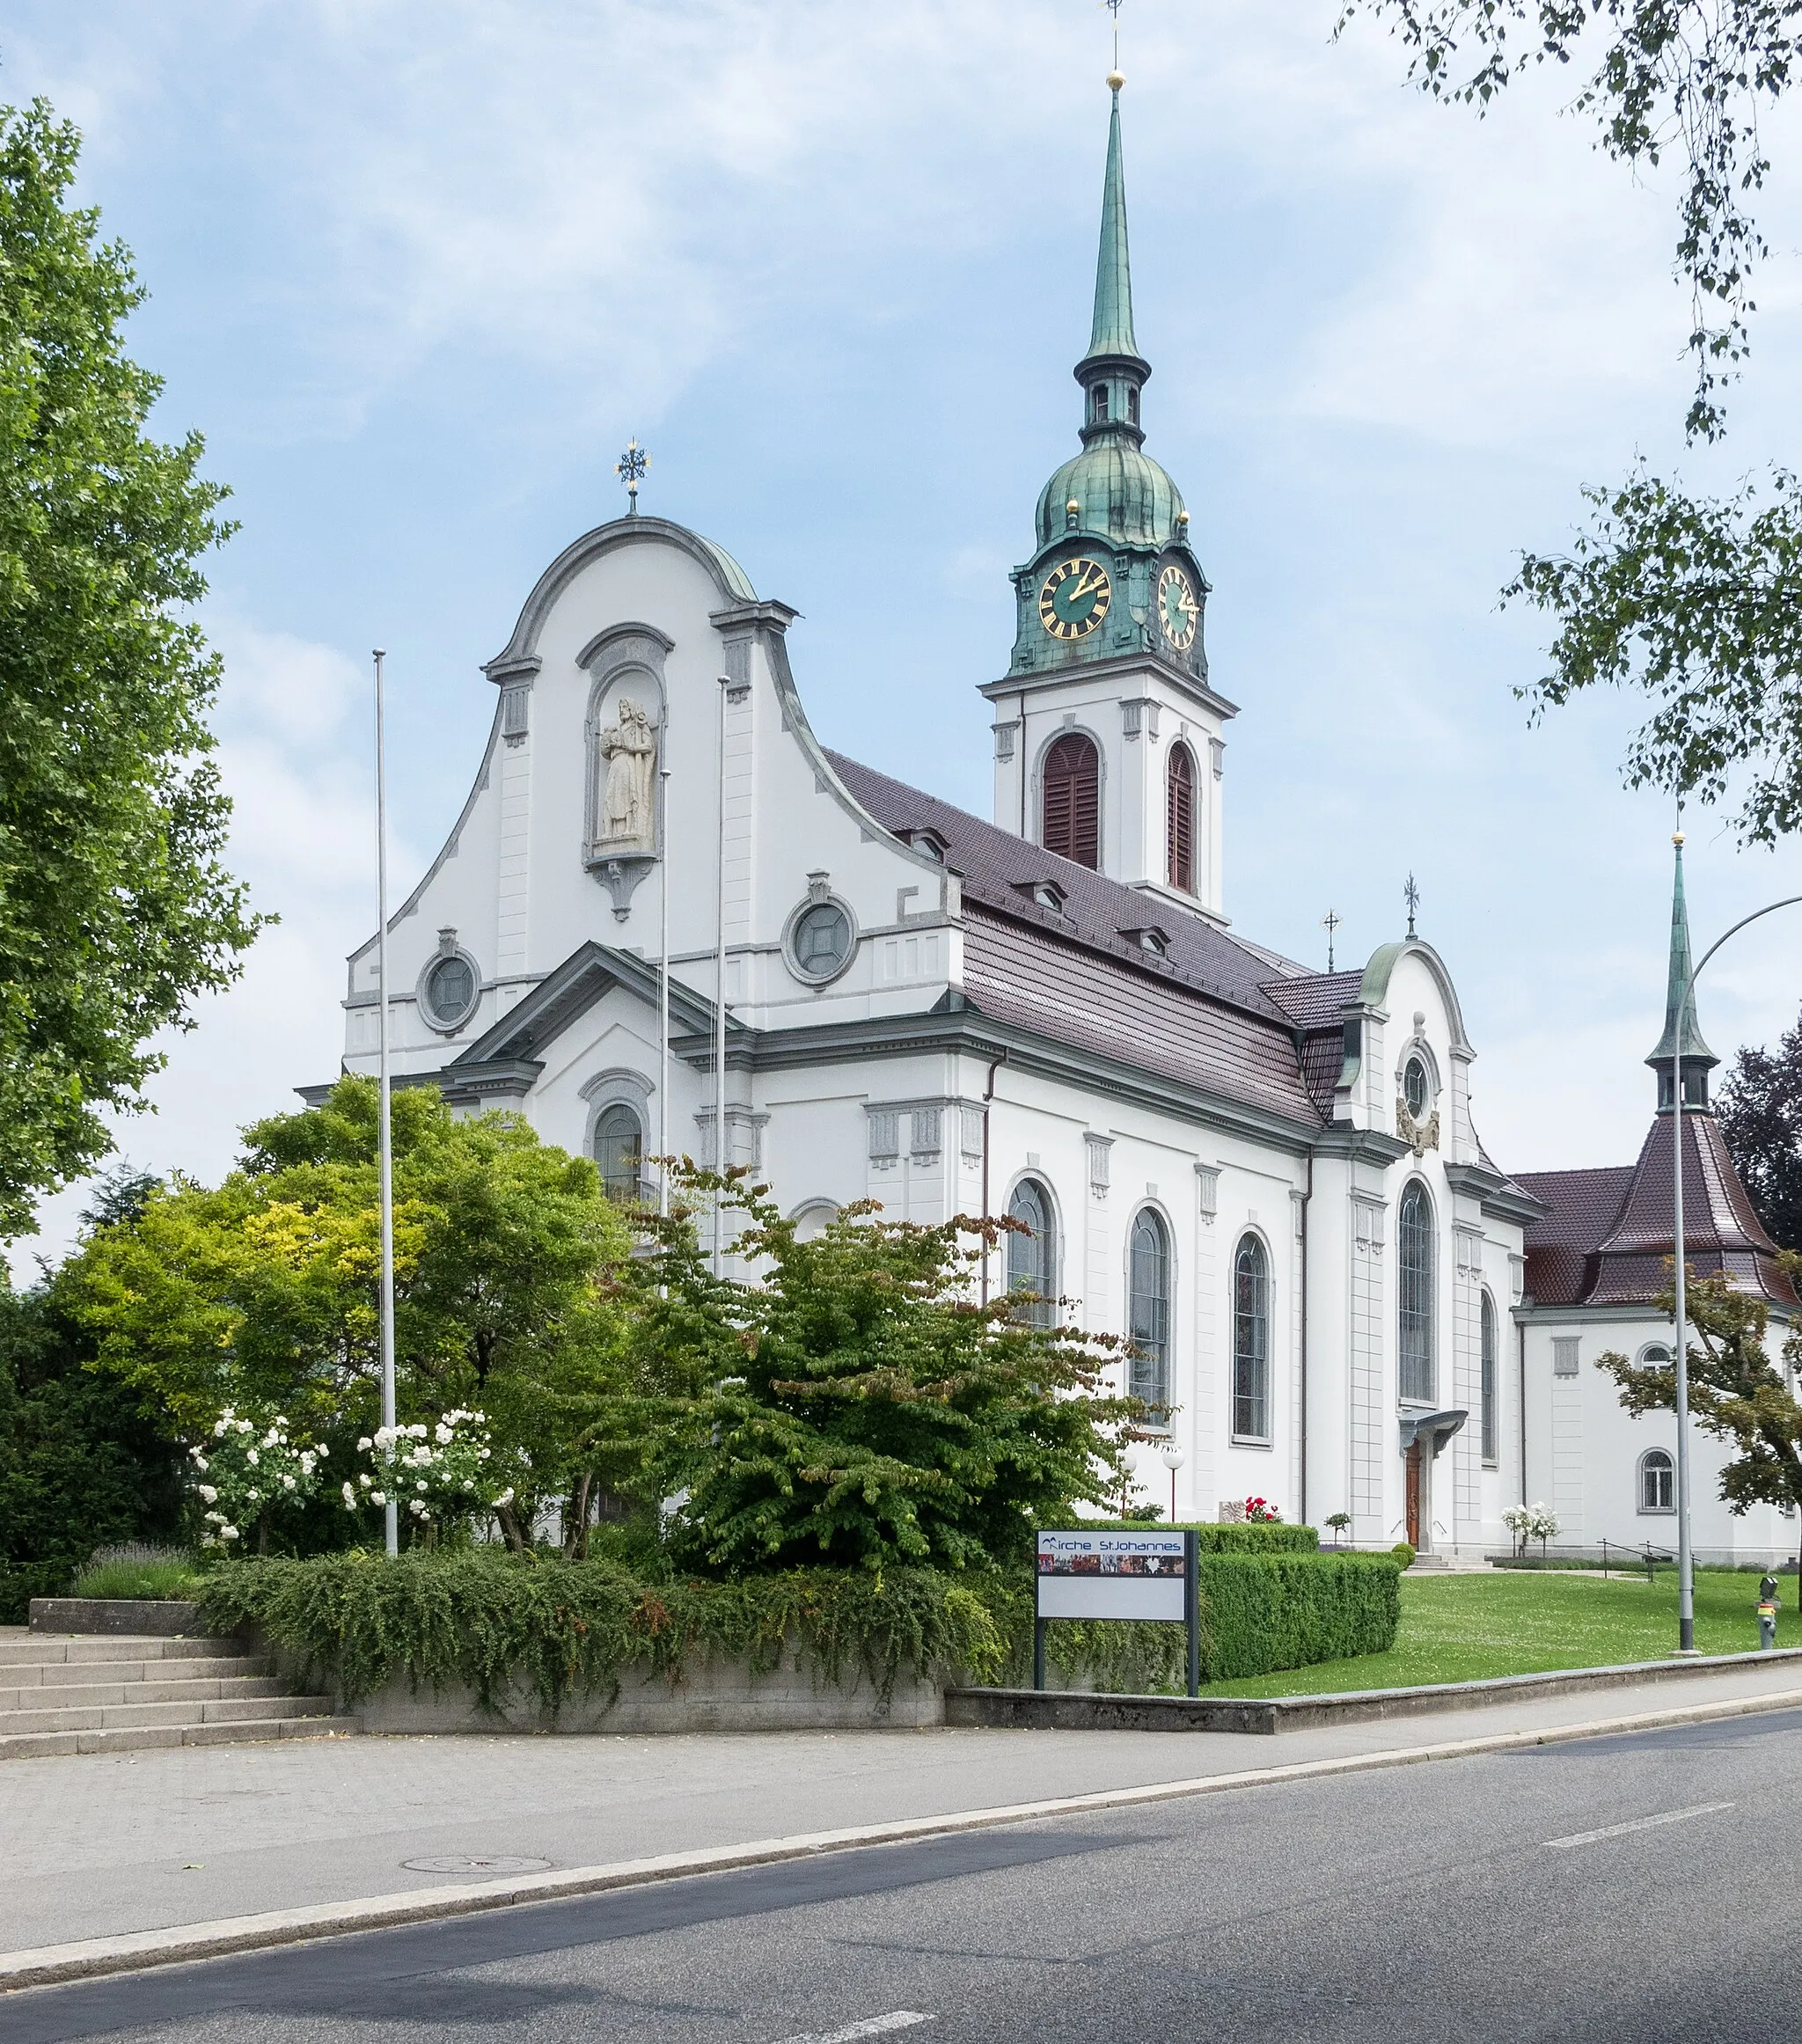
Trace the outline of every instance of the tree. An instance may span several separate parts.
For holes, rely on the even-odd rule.
[[[851,1206],[817,1239],[803,1242],[758,1187],[700,1173],[687,1178],[685,1197],[723,1200],[742,1223],[736,1248],[758,1270],[755,1285],[720,1280],[706,1269],[685,1209],[657,1227],[657,1253],[633,1270],[636,1337],[663,1371],[670,1432],[655,1467],[660,1490],[682,1499],[668,1520],[668,1538],[678,1559],[731,1572],[821,1564],[879,1569],[893,1563],[958,1569],[1021,1561],[1031,1553],[1035,1526],[1080,1502],[1103,1507],[1120,1485],[1117,1432],[1141,1408],[1102,1390],[1099,1374],[1117,1344],[1031,1322],[1007,1296],[982,1304],[973,1294],[977,1261],[1007,1224],[957,1220],[933,1227],[881,1220],[869,1203]]]
[[[1763,503],[1751,483],[1724,501],[1694,498],[1640,465],[1621,487],[1586,489],[1593,522],[1567,554],[1526,552],[1503,600],[1524,600],[1557,620],[1549,672],[1518,691],[1535,718],[1598,683],[1643,692],[1657,707],[1628,747],[1626,782],[1716,803],[1739,769],[1750,778],[1734,826],[1742,841],[1768,843],[1802,826],[1802,633],[1796,622],[1802,578],[1802,495],[1789,471],[1773,469]],[[1524,70],[1595,60],[1576,94],[1575,109],[1595,118],[1603,150],[1636,170],[1674,153],[1684,162],[1675,267],[1690,291],[1696,384],[1684,426],[1688,439],[1718,440],[1725,429],[1720,386],[1747,353],[1751,274],[1769,252],[1753,213],[1769,167],[1758,121],[1791,86],[1802,53],[1802,0],[1346,0],[1340,29],[1359,11],[1388,19],[1409,51],[1409,77],[1432,96],[1483,109]]]
[[[92,1345],[42,1286],[21,1294],[0,1286],[0,1623],[22,1623],[30,1597],[63,1593],[103,1543],[132,1540],[165,1541],[177,1536],[182,1518],[179,1455],[172,1428],[154,1399],[92,1369]]]
[[[1691,1330],[1699,1339],[1688,1346],[1689,1411],[1704,1432],[1729,1444],[1737,1452],[1721,1474],[1721,1495],[1736,1514],[1761,1501],[1787,1506],[1802,1505],[1802,1410],[1781,1370],[1766,1353],[1769,1312],[1765,1300],[1735,1290],[1724,1276],[1715,1274],[1692,1279],[1686,1294]],[[1633,1414],[1675,1410],[1675,1364],[1637,1365],[1615,1352],[1599,1356],[1596,1365],[1618,1385],[1622,1406]],[[1791,1375],[1802,1369],[1802,1328],[1790,1332],[1784,1359]],[[1794,1281],[1802,1282],[1802,1257],[1785,1252],[1780,1259]],[[1674,1313],[1674,1293],[1667,1289],[1657,1303],[1666,1315]]]
[[[1716,1115],[1733,1163],[1769,1233],[1780,1248],[1802,1254],[1802,1018],[1783,1037],[1775,1054],[1762,1048],[1741,1047],[1717,1099]]]
[[[58,1299],[96,1340],[99,1366],[162,1399],[190,1440],[199,1440],[226,1408],[283,1414],[296,1438],[326,1441],[334,1468],[351,1466],[355,1439],[372,1432],[379,1416],[377,1095],[373,1081],[344,1078],[320,1107],[252,1125],[241,1165],[216,1190],[181,1183],[152,1194],[138,1216],[99,1232],[57,1276]],[[403,1421],[435,1421],[454,1409],[481,1407],[519,1498],[501,1516],[512,1542],[524,1546],[538,1505],[562,1493],[584,1505],[598,1480],[643,1461],[642,1433],[617,1415],[624,1391],[622,1337],[608,1272],[630,1256],[631,1233],[591,1162],[542,1143],[521,1119],[501,1114],[458,1120],[432,1088],[402,1088],[393,1101],[398,1408]]]
[[[79,143],[40,100],[28,109],[0,108],[0,1240],[27,1230],[33,1198],[91,1168],[112,1147],[103,1113],[141,1106],[143,1083],[164,1061],[150,1043],[157,1029],[183,1025],[194,995],[228,983],[260,923],[218,861],[229,819],[204,714],[218,687],[220,665],[186,613],[206,592],[197,561],[231,530],[215,515],[225,490],[200,475],[201,436],[162,445],[142,430],[163,385],[124,354],[122,326],[143,296],[124,247],[99,242],[99,215],[70,204]]]

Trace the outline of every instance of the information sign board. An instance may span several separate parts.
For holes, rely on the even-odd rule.
[[[1179,1623],[1187,1627],[1188,1693],[1198,1694],[1199,1667],[1198,1542],[1194,1531],[1137,1529],[1126,1531],[1073,1528],[1041,1531],[1037,1537],[1034,1689],[1044,1688],[1045,1628],[1050,1621],[1078,1619],[1128,1620]]]

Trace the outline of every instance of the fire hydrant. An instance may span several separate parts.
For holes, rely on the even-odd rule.
[[[1766,1574],[1761,1581],[1757,1610],[1760,1651],[1769,1651],[1775,1647],[1778,1607],[1777,1583],[1774,1576]]]

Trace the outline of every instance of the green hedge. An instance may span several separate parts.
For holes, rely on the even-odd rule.
[[[1388,1554],[1214,1552],[1199,1559],[1202,1679],[1206,1681],[1252,1676],[1391,1650],[1399,1623],[1399,1564]],[[1047,1627],[1048,1684],[1080,1679],[1110,1694],[1180,1693],[1186,1682],[1186,1636],[1180,1624],[1110,1621],[1058,1621]],[[1017,1616],[1009,1626],[1008,1679],[1017,1683],[1029,1678],[1031,1606],[1027,1599],[1023,1635]]]
[[[289,1560],[236,1557],[209,1570],[199,1598],[209,1623],[222,1632],[253,1626],[311,1667],[330,1667],[352,1702],[403,1674],[415,1686],[466,1682],[487,1708],[519,1677],[553,1711],[570,1694],[612,1691],[627,1668],[678,1680],[688,1662],[715,1654],[770,1672],[790,1645],[828,1682],[861,1672],[887,1697],[904,1668],[919,1676],[964,1670],[993,1681],[1007,1647],[987,1599],[958,1579],[931,1570],[804,1570],[732,1581],[649,1582],[606,1560],[568,1563],[495,1554],[409,1551],[392,1560],[377,1554]]]

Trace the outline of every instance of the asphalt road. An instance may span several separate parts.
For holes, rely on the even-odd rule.
[[[514,2044],[764,2044],[892,2034],[924,2044],[1381,2044],[1795,2040],[1802,2029],[1802,1717],[1792,1712],[1242,1791],[813,1860],[10,1996],[0,2001],[0,2044],[106,2037],[183,2044],[410,2044],[503,2037]]]

